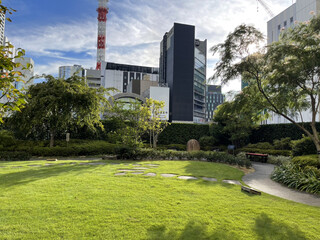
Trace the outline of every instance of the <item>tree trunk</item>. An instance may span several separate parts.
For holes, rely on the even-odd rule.
[[[153,148],[157,148],[157,140],[158,142],[157,138],[158,140],[158,134],[154,134],[154,131],[153,133]]]
[[[55,138],[55,132],[56,131],[52,130],[50,132],[50,147],[53,147],[54,146]]]

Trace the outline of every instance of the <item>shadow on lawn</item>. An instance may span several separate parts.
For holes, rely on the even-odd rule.
[[[89,169],[91,170],[99,166],[91,165],[68,165],[70,166],[62,165],[57,165],[55,166],[45,166],[29,169],[25,171],[21,171],[10,173],[0,175],[0,187],[5,187],[5,188],[14,186],[19,185],[27,184],[35,181],[52,177],[57,176],[61,174],[72,172],[72,173],[81,171]]]
[[[148,229],[148,235],[147,240],[164,240],[171,239],[192,240],[196,239],[199,240],[209,239],[230,240],[239,239],[236,233],[225,231],[229,228],[227,226],[223,226],[219,229],[213,232],[209,232],[206,225],[198,223],[194,221],[189,221],[181,232],[179,232],[172,230],[168,230],[165,225],[155,226]]]
[[[281,222],[275,221],[268,216],[267,214],[263,213],[256,219],[254,230],[257,234],[259,240],[272,239],[282,239],[287,240],[285,239],[296,240],[303,240],[307,239],[303,232],[300,231],[297,227],[298,226],[292,227],[290,226]]]

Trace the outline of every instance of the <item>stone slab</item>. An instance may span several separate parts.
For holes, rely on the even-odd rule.
[[[152,177],[156,176],[156,173],[148,173],[146,174],[145,175],[145,176],[149,176]]]
[[[160,165],[158,164],[145,164],[146,166],[153,167],[158,167]]]
[[[127,169],[119,169],[116,171],[125,172],[134,172],[137,170]]]
[[[136,167],[132,169],[139,170],[146,170],[150,168],[142,167]]]
[[[198,178],[191,176],[179,176],[178,179],[189,180],[197,180]]]
[[[222,180],[222,182],[235,185],[241,185],[241,183],[239,181],[235,180]]]
[[[33,167],[42,167],[42,165],[28,165],[26,166]]]
[[[161,176],[168,178],[178,176],[175,174],[161,174]]]
[[[126,172],[123,172],[119,173],[115,173],[115,176],[121,176],[126,175]]]
[[[98,162],[96,163],[90,163],[87,165],[106,165],[106,163]]]
[[[202,179],[208,181],[215,182],[218,180],[216,178],[202,177]]]

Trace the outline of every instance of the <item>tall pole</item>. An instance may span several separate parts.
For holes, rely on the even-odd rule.
[[[99,4],[99,7],[97,8],[98,16],[98,29],[97,48],[97,62],[96,69],[99,70],[101,69],[101,64],[104,60],[105,61],[106,41],[106,26],[108,9],[107,4],[110,1],[108,0],[98,0]]]

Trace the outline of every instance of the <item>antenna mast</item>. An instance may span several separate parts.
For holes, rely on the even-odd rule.
[[[99,4],[99,7],[97,8],[98,16],[98,29],[97,48],[97,62],[96,69],[99,70],[101,69],[101,64],[104,60],[105,61],[106,41],[106,26],[108,9],[107,4],[110,1],[108,0],[98,0]]]

